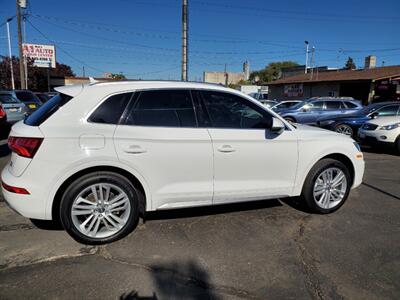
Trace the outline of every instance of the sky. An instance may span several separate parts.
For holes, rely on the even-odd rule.
[[[269,1],[265,0],[189,0],[189,79],[200,81],[204,71],[223,71],[226,63],[227,72],[240,72],[244,61],[249,60],[251,71],[258,70],[275,61],[291,60],[305,65],[305,39],[315,48],[315,66],[342,67],[350,55],[358,67],[363,67],[365,55],[377,55],[377,65],[400,65],[400,14],[400,0],[310,0],[306,1],[292,0]],[[43,0],[28,0],[26,31],[26,42],[40,44],[55,44],[58,62],[70,65],[77,76],[82,76],[84,67],[86,76],[101,77],[105,72],[122,73],[130,79],[181,79],[181,0],[71,0],[65,1]],[[15,0],[0,0],[0,25],[15,14]],[[8,55],[6,25],[0,26],[0,55]],[[17,55],[17,26],[15,19],[10,23],[13,55]]]

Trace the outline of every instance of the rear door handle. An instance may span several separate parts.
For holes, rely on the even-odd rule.
[[[125,152],[131,154],[137,154],[144,153],[147,151],[139,145],[130,145],[123,148],[124,153]]]
[[[236,150],[230,145],[223,145],[219,147],[218,150],[220,152],[226,153],[235,152]]]

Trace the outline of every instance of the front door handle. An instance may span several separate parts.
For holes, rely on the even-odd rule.
[[[147,151],[139,145],[130,145],[125,147],[124,147],[123,151],[130,154],[137,154],[144,153]]]
[[[235,152],[235,149],[230,145],[223,145],[219,147],[218,150],[220,152],[226,153]]]

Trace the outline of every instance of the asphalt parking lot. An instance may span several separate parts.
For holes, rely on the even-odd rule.
[[[377,154],[366,152],[366,172],[363,185],[352,192],[346,204],[336,213],[324,216],[308,214],[295,199],[273,200],[235,205],[159,212],[150,214],[145,223],[141,223],[134,232],[122,240],[106,246],[91,247],[78,244],[60,229],[43,225],[38,227],[9,209],[0,197],[0,299],[38,298],[69,299],[83,298],[106,299],[356,299],[400,299],[400,157],[386,152]],[[4,166],[8,159],[6,145],[0,142],[0,168]]]

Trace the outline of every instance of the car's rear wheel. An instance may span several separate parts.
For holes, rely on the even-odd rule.
[[[140,193],[124,176],[110,172],[97,172],[85,175],[79,178],[68,187],[63,196],[61,201],[60,210],[61,221],[66,231],[77,241],[87,244],[102,244],[115,241],[129,234],[136,226],[138,222],[139,214],[138,208],[139,206]]]
[[[314,212],[324,214],[330,213],[340,208],[347,199],[351,185],[351,177],[348,168],[340,161],[332,159],[322,159],[311,169],[306,179],[303,187],[302,196],[309,208]]]
[[[354,132],[350,125],[344,124],[339,124],[335,127],[335,131],[338,133],[339,133],[353,137]]]

